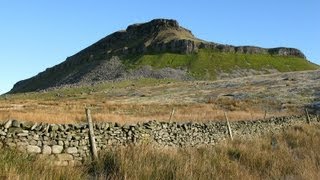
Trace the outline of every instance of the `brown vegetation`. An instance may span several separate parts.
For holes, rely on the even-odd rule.
[[[303,72],[276,74],[257,76],[227,80],[212,81],[178,82],[170,80],[161,80],[147,79],[100,84],[93,86],[66,88],[43,92],[10,95],[0,96],[0,120],[14,119],[39,122],[56,123],[70,123],[83,121],[85,117],[84,112],[84,107],[92,107],[94,121],[107,121],[123,123],[133,123],[139,121],[159,120],[164,121],[168,120],[173,107],[175,110],[173,121],[197,121],[220,120],[224,119],[223,112],[227,110],[230,120],[252,120],[264,118],[265,111],[267,111],[267,117],[274,116],[283,116],[303,113],[304,107],[313,102],[319,100],[318,90],[319,86],[320,71],[307,71]]]
[[[107,179],[195,179],[320,179],[320,125],[312,125],[294,126],[278,134],[271,134],[261,137],[248,140],[236,139],[233,141],[224,141],[214,146],[210,146],[181,148],[167,147],[153,147],[148,144],[143,144],[139,146],[116,147],[112,147],[100,153],[100,159],[96,162],[87,162],[84,166],[72,168],[71,167],[65,168],[54,167],[46,163],[43,159],[25,155],[2,149],[0,149],[0,177],[11,179],[86,179],[90,178]]]
[[[84,107],[92,105],[93,117],[95,121],[103,121],[125,123],[132,123],[144,121],[155,120],[168,121],[171,112],[174,107],[175,113],[172,120],[185,122],[186,121],[195,121],[224,120],[224,111],[229,111],[228,114],[231,120],[249,120],[262,119],[265,112],[261,109],[255,108],[249,109],[248,103],[243,102],[219,101],[219,105],[213,103],[191,104],[158,104],[154,103],[144,104],[99,102],[87,100],[79,101],[63,101],[59,102],[53,101],[31,101],[15,102],[10,106],[0,101],[0,119],[4,120],[11,119],[16,119],[35,122],[58,123],[71,123],[80,122],[85,120]],[[282,116],[287,114],[283,112],[273,112],[271,116]],[[224,107],[220,107],[222,103]]]
[[[295,126],[284,132],[250,140],[236,140],[223,142],[213,147],[187,148],[162,148],[156,149],[149,146],[129,147],[117,148],[106,152],[96,167],[95,171],[101,178],[120,179],[320,179],[320,154],[319,150],[320,146],[320,126],[306,126]]]

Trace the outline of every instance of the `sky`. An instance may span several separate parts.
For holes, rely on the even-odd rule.
[[[111,33],[126,28],[129,24],[145,22],[157,18],[176,19],[180,25],[192,31],[194,35],[201,39],[219,43],[237,45],[254,45],[268,48],[281,46],[298,48],[304,53],[310,61],[320,64],[320,0],[204,0],[193,1],[189,0],[139,0],[135,1],[129,0],[108,1],[104,0],[57,0],[53,1],[45,0],[30,0],[26,1],[12,0],[0,0],[0,94],[9,91],[17,81],[29,78],[48,68],[62,62],[67,58]]]

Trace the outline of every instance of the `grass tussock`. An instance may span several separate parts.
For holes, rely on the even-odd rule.
[[[99,162],[92,167],[91,172],[101,179],[188,179],[291,179],[320,179],[320,133],[319,126],[312,127],[308,126],[296,126],[278,135],[273,135],[248,141],[241,140],[229,141],[221,143],[213,147],[189,148],[153,148],[149,146],[134,146],[117,148],[103,153]]]
[[[0,179],[13,179],[11,180],[20,179],[75,179],[73,180],[80,179],[85,179],[86,175],[81,167],[75,167],[77,168],[70,167],[66,168],[53,166],[43,159],[32,155],[23,154],[14,150],[4,149],[0,149]]]

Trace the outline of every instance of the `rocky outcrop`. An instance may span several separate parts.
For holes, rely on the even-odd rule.
[[[200,49],[211,49],[216,50],[220,52],[236,53],[245,54],[268,54],[282,56],[288,56],[304,58],[305,59],[306,58],[305,56],[300,50],[293,48],[280,47],[276,48],[264,48],[252,46],[239,46],[225,45],[213,43],[207,43],[201,42],[198,47]]]
[[[198,39],[193,35],[191,31],[181,27],[177,21],[166,19],[156,19],[146,23],[136,24],[128,26],[126,30],[116,32],[106,37],[89,47],[69,58],[66,60],[79,61],[84,61],[90,59],[101,59],[110,57],[116,55],[141,54],[169,52],[184,54],[195,53],[201,48],[212,49],[223,52],[254,54],[258,54],[260,53],[285,56],[295,56],[305,58],[304,54],[297,49],[291,48],[281,48],[283,47],[267,49],[251,46],[236,46],[226,45],[208,42]]]

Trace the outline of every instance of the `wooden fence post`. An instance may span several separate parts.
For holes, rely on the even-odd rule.
[[[265,110],[264,114],[264,118],[263,118],[265,121],[267,114],[267,110]]]
[[[228,119],[227,114],[225,111],[224,114],[227,124],[228,131],[230,139],[233,140],[233,137],[231,127]]]
[[[170,115],[169,121],[170,123],[175,112],[175,109],[173,107],[171,114]]]
[[[309,114],[307,108],[305,110],[306,116],[306,120],[309,125],[311,123]]]
[[[98,160],[98,156],[97,151],[95,139],[93,125],[91,115],[90,109],[88,108],[86,108],[85,111],[86,111],[86,115],[89,127],[89,135],[91,150],[93,156],[93,160]]]

